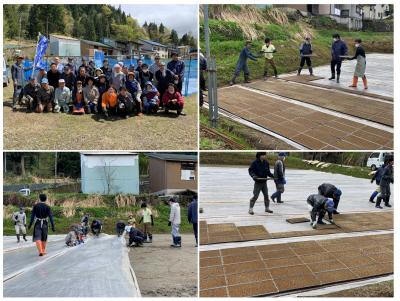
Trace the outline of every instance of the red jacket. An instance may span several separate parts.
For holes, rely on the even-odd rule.
[[[164,105],[166,105],[168,104],[170,100],[177,99],[177,103],[182,106],[184,105],[184,99],[182,95],[178,92],[171,94],[167,91],[166,91],[163,96],[162,101]]]

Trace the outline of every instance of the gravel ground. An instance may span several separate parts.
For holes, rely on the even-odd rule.
[[[197,296],[198,272],[198,256],[193,234],[186,234],[182,235],[182,248],[178,249],[172,248],[170,246],[172,239],[169,234],[154,234],[152,244],[146,243],[140,248],[131,248],[129,254],[130,261],[137,278],[139,286],[142,296],[147,297],[193,297]]]

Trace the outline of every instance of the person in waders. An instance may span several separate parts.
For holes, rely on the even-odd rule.
[[[51,228],[54,233],[55,231],[55,227],[53,217],[50,206],[45,203],[47,200],[47,196],[44,194],[39,194],[39,202],[33,206],[32,212],[28,228],[29,230],[34,222],[33,237],[33,242],[35,242],[40,256],[46,255],[46,248],[48,233],[48,220],[50,220]]]
[[[348,58],[348,60],[352,60],[356,59],[357,61],[353,77],[353,81],[351,85],[349,87],[357,88],[358,80],[359,77],[361,77],[363,82],[364,88],[364,89],[368,89],[368,85],[367,80],[365,73],[366,69],[366,56],[364,48],[362,46],[362,40],[360,39],[356,39],[355,42],[356,52],[354,56],[350,58]]]

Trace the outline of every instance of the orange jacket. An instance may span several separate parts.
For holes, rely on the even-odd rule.
[[[115,93],[113,93],[110,95],[107,90],[106,92],[103,93],[102,98],[102,105],[103,109],[107,108],[107,107],[111,108],[115,108],[117,105],[117,94]]]

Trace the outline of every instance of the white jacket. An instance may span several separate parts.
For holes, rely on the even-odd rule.
[[[171,205],[170,212],[170,216],[169,221],[173,224],[181,224],[181,212],[180,208],[179,203],[174,203]]]

